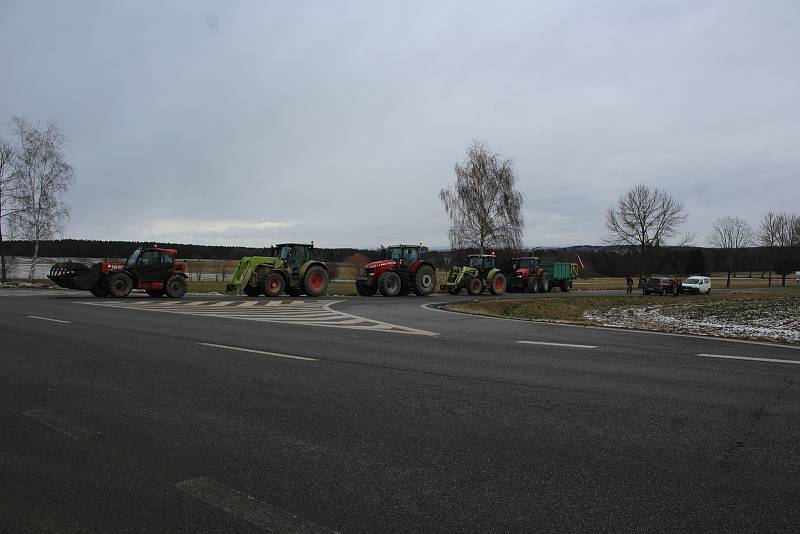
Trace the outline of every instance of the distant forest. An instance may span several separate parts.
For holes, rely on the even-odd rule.
[[[581,271],[582,276],[621,276],[636,274],[637,257],[634,251],[618,247],[600,246],[578,246],[565,248],[528,250],[518,253],[498,251],[498,265],[507,269],[510,265],[512,256],[523,255],[536,255],[546,260],[576,262],[578,255],[586,268]],[[699,247],[660,247],[652,250],[648,268],[650,273],[685,275],[725,271],[723,256],[718,249]],[[151,246],[153,242],[111,241],[65,239],[40,242],[40,257],[126,258],[135,248]],[[757,276],[770,270],[771,264],[775,272],[793,273],[800,268],[800,250],[792,248],[770,250],[762,246],[745,249],[736,268],[739,273],[753,273]],[[230,246],[198,245],[158,242],[159,246],[178,249],[178,257],[186,259],[236,260],[244,256],[259,255],[269,255],[271,249]],[[382,255],[381,249],[332,248],[316,248],[314,256],[323,261],[335,263],[346,263],[354,254],[361,254],[372,260],[380,259]],[[462,261],[465,255],[476,251],[453,251],[429,250],[423,254],[441,270]],[[7,241],[3,243],[6,256],[30,256],[34,246],[28,241]]]

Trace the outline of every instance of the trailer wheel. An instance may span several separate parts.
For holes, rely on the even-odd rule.
[[[467,290],[470,295],[475,296],[479,295],[483,292],[484,288],[483,281],[479,278],[475,277],[470,280],[468,284]]]
[[[428,265],[422,265],[417,271],[414,282],[414,292],[420,296],[426,296],[433,292],[436,284],[436,272],[432,266]]]
[[[261,292],[268,297],[277,297],[284,291],[285,283],[283,276],[279,272],[272,271],[262,278],[260,285]]]
[[[569,292],[571,288],[571,281],[567,280],[563,280],[561,286],[561,291],[564,292]]]
[[[165,291],[168,297],[173,298],[180,298],[184,296],[187,289],[186,279],[179,274],[175,274],[170,276],[165,284]]]
[[[390,271],[384,273],[380,278],[378,282],[378,288],[381,294],[386,297],[392,297],[397,296],[400,292],[402,284],[399,275],[394,272]]]
[[[155,298],[159,298],[163,296],[165,291],[161,290],[149,290],[145,292],[151,297]]]
[[[96,297],[100,298],[104,298],[108,296],[108,292],[104,286],[100,285],[95,285],[90,288],[90,293]]]
[[[490,282],[490,292],[495,295],[503,294],[506,290],[506,278],[503,273],[497,272]]]
[[[313,297],[321,296],[326,292],[329,282],[329,276],[327,270],[319,265],[312,265],[306,272],[303,279],[303,285],[306,295]]]
[[[121,272],[117,272],[109,275],[106,281],[106,289],[111,296],[115,298],[123,298],[128,296],[132,290],[133,282],[130,276]]]

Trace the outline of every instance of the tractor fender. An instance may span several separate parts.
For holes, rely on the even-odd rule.
[[[417,259],[411,266],[409,270],[409,272],[416,273],[422,265],[427,265],[435,269],[435,268],[432,263],[426,260]]]
[[[302,264],[298,272],[300,280],[302,280],[306,272],[310,267],[315,266],[319,266],[328,271],[328,269],[325,263],[315,260],[308,260]]]
[[[488,285],[493,279],[496,274],[502,272],[501,270],[497,268],[493,268],[487,273],[485,283],[488,287]]]

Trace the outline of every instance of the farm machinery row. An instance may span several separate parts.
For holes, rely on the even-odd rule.
[[[135,289],[142,290],[152,297],[181,298],[187,291],[186,263],[175,259],[177,250],[154,246],[135,250],[124,262],[104,261],[89,265],[73,262],[56,263],[51,269],[49,278],[62,287],[89,291],[97,297],[126,297]],[[277,245],[270,256],[249,256],[241,259],[226,289],[227,294],[243,293],[252,297],[262,296],[277,297],[281,295],[317,297],[326,294],[330,281],[330,272],[325,263],[312,257],[313,245],[314,244],[288,243]],[[560,262],[543,262],[537,257],[520,257],[512,259],[510,275],[499,268],[495,254],[470,254],[462,265],[452,267],[440,289],[456,295],[465,290],[470,295],[479,295],[486,292],[497,295],[507,292],[547,292],[557,287],[562,291],[569,291],[578,273],[576,264]],[[414,294],[424,296],[431,294],[437,286],[436,269],[432,263],[421,256],[423,245],[400,244],[384,248],[384,259],[365,264],[355,282],[358,295],[372,296],[378,293],[387,297]]]

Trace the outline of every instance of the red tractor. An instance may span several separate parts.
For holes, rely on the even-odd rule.
[[[164,295],[174,298],[184,297],[187,287],[186,266],[184,262],[174,260],[177,253],[176,249],[167,249],[154,247],[135,250],[125,262],[102,262],[89,265],[73,262],[56,263],[52,267],[48,277],[61,287],[83,290],[88,290],[97,297],[109,296],[119,298],[128,296],[133,289],[145,290],[151,297],[160,297]]]
[[[363,296],[372,296],[378,291],[384,296],[408,295],[411,291],[420,296],[429,295],[436,287],[436,270],[430,262],[419,258],[421,245],[393,245],[385,249],[385,259],[367,264],[362,270],[356,281],[356,287],[359,294]]]

